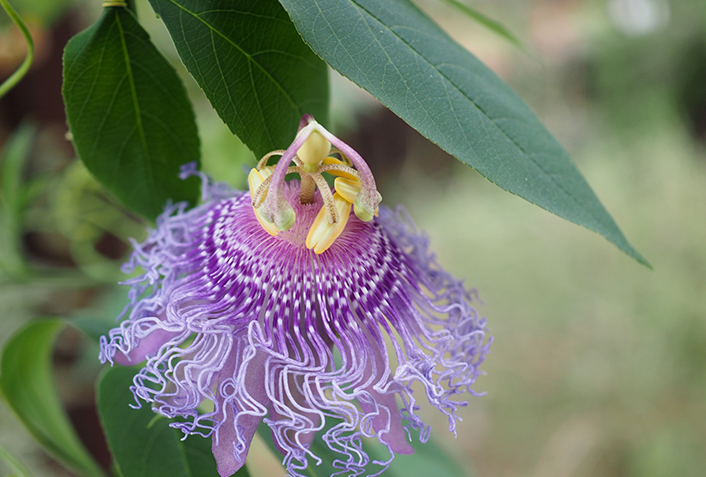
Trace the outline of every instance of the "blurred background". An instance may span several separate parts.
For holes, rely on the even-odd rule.
[[[466,4],[502,23],[520,39],[523,49],[477,23],[443,0],[415,1],[454,37],[512,85],[565,147],[630,241],[654,266],[653,272],[628,258],[600,236],[562,220],[503,191],[441,151],[352,84],[332,72],[333,130],[367,159],[375,173],[387,205],[404,204],[420,228],[426,230],[443,266],[478,290],[495,341],[475,389],[488,393],[464,408],[456,440],[441,415],[422,409],[436,439],[473,474],[483,477],[640,476],[706,476],[706,90],[706,2],[698,0],[466,0]],[[75,159],[67,134],[61,95],[61,53],[68,39],[100,16],[100,2],[76,0],[13,0],[13,4],[30,25],[37,47],[37,58],[29,74],[0,103],[0,346],[26,321],[43,316],[79,316],[112,321],[124,304],[126,290],[113,285],[121,278],[119,267],[129,252],[128,237],[144,238],[146,224],[122,208]],[[224,126],[178,61],[169,36],[145,1],[138,1],[139,19],[184,78],[197,112],[205,171],[242,188],[255,159]],[[101,438],[93,403],[93,382],[100,368],[95,345],[68,329],[56,345],[55,368],[60,394],[81,437],[107,467],[109,457]],[[71,476],[46,456],[0,403],[0,444],[21,459],[38,476]],[[10,75],[24,58],[24,43],[18,31],[0,13],[0,80]],[[266,456],[254,466],[270,468]],[[266,452],[256,445],[253,452],[257,459]],[[0,476],[10,473],[0,461]]]

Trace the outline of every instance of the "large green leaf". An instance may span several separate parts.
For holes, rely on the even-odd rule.
[[[107,8],[96,24],[72,38],[65,50],[63,91],[69,125],[76,151],[89,170],[129,208],[151,219],[161,213],[168,199],[194,201],[198,196],[198,181],[194,178],[182,182],[178,176],[180,165],[198,160],[200,146],[193,112],[182,84],[175,71],[155,48],[131,11],[125,8]]]
[[[286,148],[293,139],[303,113],[311,113],[325,125],[328,120],[328,74],[326,65],[304,44],[283,8],[276,0],[150,0],[151,5],[167,26],[182,60],[224,122],[259,157],[274,149]]]
[[[516,94],[478,59],[455,42],[425,15],[407,0],[280,0],[305,40],[311,48],[335,69],[369,92],[422,134],[502,188],[562,217],[602,234],[621,249],[642,263],[648,263],[628,242],[563,149]]]
[[[51,357],[54,340],[64,325],[60,320],[44,320],[30,323],[12,337],[3,350],[0,365],[0,387],[5,402],[22,423],[44,448],[63,463],[80,475],[101,477],[104,475],[80,442],[69,422],[56,393],[51,373]]]
[[[181,431],[169,427],[170,420],[155,413],[148,404],[143,404],[139,410],[129,406],[136,404],[130,388],[136,368],[115,366],[104,371],[97,384],[97,400],[99,413],[109,446],[120,474],[125,477],[218,477],[215,459],[211,451],[211,440],[197,435],[191,436],[184,441],[180,440],[182,435]],[[243,467],[236,475],[240,477],[248,477],[247,467]]]

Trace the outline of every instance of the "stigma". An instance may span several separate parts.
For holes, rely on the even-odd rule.
[[[297,214],[283,192],[286,174],[299,174],[300,180],[299,205],[314,204],[317,188],[324,203],[309,228],[305,245],[317,254],[325,252],[343,232],[352,212],[361,221],[368,222],[378,215],[378,207],[382,198],[376,187],[373,176],[367,164],[357,152],[317,123],[311,115],[305,115],[301,121],[297,135],[288,149],[273,151],[265,155],[249,173],[248,182],[254,214],[264,230],[273,236],[290,229],[297,222]],[[268,166],[268,160],[274,156],[282,156],[277,166]],[[323,174],[328,174],[334,177],[333,191]]]

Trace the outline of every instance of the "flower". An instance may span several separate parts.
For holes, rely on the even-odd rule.
[[[374,437],[390,451],[389,461],[376,463],[375,475],[387,468],[395,454],[413,454],[409,436],[414,432],[425,442],[431,432],[418,416],[412,383],[419,382],[429,402],[449,417],[449,430],[455,432],[456,410],[467,403],[455,398],[471,389],[492,340],[486,338],[485,320],[473,309],[474,293],[438,266],[428,247],[428,238],[418,232],[404,210],[379,207],[381,198],[367,164],[354,150],[327,131],[310,116],[304,116],[296,139],[287,150],[269,153],[249,175],[250,193],[237,191],[224,184],[212,182],[192,165],[183,169],[182,177],[197,174],[202,177],[202,205],[187,211],[185,203],[169,205],[146,240],[137,245],[124,270],[131,273],[139,267],[144,273],[130,280],[128,317],[101,339],[101,360],[126,364],[147,361],[134,378],[133,394],[164,416],[186,418],[170,424],[186,433],[212,437],[212,447],[221,477],[229,476],[243,465],[258,424],[265,419],[290,475],[299,477],[310,461],[321,462],[309,447],[317,432],[339,458],[334,464],[340,475],[361,475],[370,461],[362,446],[362,437]],[[323,172],[337,175],[333,190],[323,179]],[[283,155],[277,166],[266,166],[270,156]],[[285,182],[286,173],[299,173],[302,180]]]

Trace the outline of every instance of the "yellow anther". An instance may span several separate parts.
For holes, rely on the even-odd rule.
[[[373,216],[372,214],[371,214],[361,206],[360,206],[358,202],[357,201],[353,203],[354,207],[354,212],[357,217],[362,221],[364,222],[368,222],[372,220]],[[377,215],[377,209],[374,214]]]
[[[330,153],[331,154],[338,154],[341,156],[341,160],[343,164],[349,167],[353,167],[352,161],[341,151],[337,148],[336,147],[332,147]]]
[[[266,166],[264,167],[263,167],[258,171],[263,180],[265,180],[273,174],[276,166]]]
[[[252,198],[253,195],[264,181],[264,177],[262,175],[257,169],[253,168],[250,172],[248,176],[248,180],[249,190]],[[266,191],[264,195],[266,197],[267,193]]]
[[[361,183],[357,179],[351,180],[340,177],[335,179],[334,184],[336,192],[348,201],[354,205],[354,213],[362,220],[366,222],[372,220],[372,216],[357,204],[356,199],[361,189]],[[378,217],[379,208],[375,208],[374,217]]]
[[[326,157],[323,161],[323,165],[338,165],[346,167],[350,167],[350,165],[336,158],[332,157]],[[345,171],[335,170],[327,170],[327,172],[332,175],[337,176],[343,177],[347,179],[354,180],[359,180],[355,176]]]
[[[331,146],[330,142],[321,135],[318,131],[311,132],[311,134],[297,152],[297,155],[302,162],[305,172],[314,172],[316,168],[326,157],[329,153]],[[307,170],[312,167],[313,167],[313,170]]]
[[[334,202],[338,215],[338,219],[335,224],[331,224],[327,219],[327,211],[325,206],[321,209],[309,231],[306,241],[307,248],[314,250],[316,254],[320,254],[329,248],[344,229],[349,217],[351,204],[337,193],[333,195]]]
[[[343,177],[337,177],[334,182],[334,186],[337,193],[345,199],[352,204],[355,202],[355,199],[361,189],[361,182],[356,179],[351,180]]]
[[[251,198],[255,192],[264,181],[264,179],[259,171],[253,168],[250,172],[248,178],[248,182]],[[260,214],[257,209],[253,207],[254,214],[263,228],[274,237],[280,232],[274,224],[266,221]],[[263,172],[266,169],[271,169],[269,168],[263,168]],[[268,176],[271,175],[271,171],[269,171]]]

